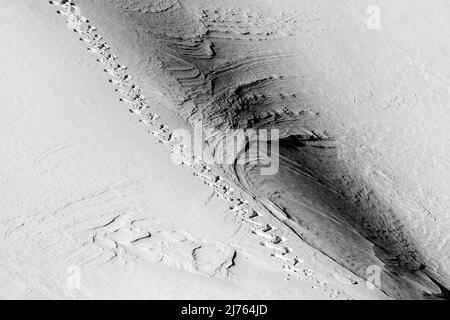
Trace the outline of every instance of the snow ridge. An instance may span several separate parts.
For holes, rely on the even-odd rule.
[[[279,261],[282,268],[286,273],[288,277],[293,276],[301,280],[314,280],[319,285],[312,288],[322,288],[332,298],[338,298],[340,293],[334,290],[329,290],[326,284],[315,278],[313,270],[302,268],[303,259],[299,258],[294,249],[285,245],[287,239],[277,234],[277,227],[269,223],[259,211],[254,209],[250,202],[246,199],[238,196],[235,190],[220,176],[214,174],[212,169],[204,164],[202,160],[184,153],[183,145],[178,142],[178,138],[167,125],[160,121],[160,116],[153,112],[147,98],[143,95],[141,87],[131,82],[132,76],[127,73],[127,67],[118,62],[118,57],[112,53],[110,47],[97,32],[97,28],[92,25],[88,19],[80,14],[80,9],[71,0],[49,1],[49,3],[58,7],[57,13],[66,16],[66,21],[68,28],[74,30],[80,37],[80,41],[87,45],[87,50],[97,56],[97,61],[111,78],[109,82],[116,87],[115,91],[120,95],[120,101],[128,107],[130,112],[138,117],[140,122],[149,128],[148,133],[152,135],[172,153],[181,159],[180,163],[192,170],[193,174],[213,189],[216,196],[230,203],[230,210],[240,217],[242,222],[250,226],[252,234],[258,238],[260,245],[265,247],[270,253],[270,257]],[[111,256],[107,261],[117,258],[123,258],[127,252],[135,253],[145,251],[145,255],[171,266],[175,266],[210,277],[216,277],[225,278],[229,276],[230,269],[235,266],[236,250],[220,244],[206,244],[198,242],[190,235],[161,230],[152,231],[146,228],[136,226],[136,221],[126,221],[128,217],[117,217],[108,223],[97,228],[97,232],[92,241],[109,252]],[[190,259],[182,259],[185,254],[189,255]],[[121,226],[114,226],[122,221]],[[218,258],[211,261],[212,256]]]

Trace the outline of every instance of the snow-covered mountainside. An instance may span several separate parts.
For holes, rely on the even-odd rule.
[[[0,298],[120,298],[399,299],[445,298],[450,287],[450,173],[450,108],[448,43],[450,6],[443,0],[359,1],[313,0],[247,1],[119,0],[87,1],[1,0],[0,16],[2,89],[1,138],[0,285]],[[181,129],[192,131],[199,122],[218,133],[203,140],[206,154],[217,158],[230,129],[279,129],[280,139],[270,143],[278,146],[279,171],[262,176],[258,155],[241,164],[239,151],[231,162],[211,164],[183,153],[176,134]],[[254,150],[250,141],[240,151]],[[381,18],[373,29],[372,18]]]

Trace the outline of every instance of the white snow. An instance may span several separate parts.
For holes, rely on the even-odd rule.
[[[174,149],[170,133],[173,128],[186,127],[183,110],[177,114],[174,99],[178,89],[159,74],[141,75],[159,64],[151,59],[152,66],[138,74],[134,57],[145,54],[139,51],[139,43],[120,46],[122,34],[114,42],[98,45],[98,41],[113,39],[107,8],[103,17],[97,5],[80,0],[76,7],[60,8],[42,0],[2,1],[0,13],[2,48],[0,52],[0,142],[0,297],[7,299],[100,299],[172,299],[176,298],[283,299],[388,299],[387,295],[379,289],[370,290],[362,278],[309,245],[294,233],[297,229],[271,202],[254,200],[232,181],[222,177],[219,168],[207,169],[201,162],[172,161]],[[378,1],[383,11],[382,29],[373,33],[361,32],[357,24],[365,21],[367,1],[320,1],[266,1],[248,1],[243,20],[252,12],[287,11],[291,8],[311,14],[311,20],[303,22],[277,21],[274,39],[305,31],[305,42],[293,46],[304,54],[305,92],[317,94],[314,103],[323,115],[322,125],[338,134],[343,165],[364,181],[370,181],[375,192],[389,201],[435,278],[448,286],[449,261],[449,160],[450,112],[446,104],[450,97],[448,67],[449,8],[445,1]],[[215,7],[244,8],[237,2],[208,2],[157,1],[136,11],[145,14],[163,14],[168,10],[179,10],[182,2],[188,10]],[[248,31],[240,30],[237,37],[266,33],[267,19],[263,14]],[[211,47],[199,48],[205,56],[212,56]],[[115,20],[120,31],[127,28]],[[430,25],[430,17],[440,17]],[[70,13],[58,16],[56,10]],[[81,26],[79,34],[71,31]],[[124,55],[135,49],[137,53]]]

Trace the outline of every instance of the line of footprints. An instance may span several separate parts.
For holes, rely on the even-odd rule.
[[[90,24],[89,20],[80,14],[79,8],[72,1],[63,0],[59,1],[49,1],[50,4],[58,7],[57,13],[67,17],[67,26],[80,36],[79,40],[87,46],[87,50],[97,56],[97,62],[103,66],[103,70],[110,76],[109,82],[116,87],[115,91],[121,95],[120,101],[127,105],[131,114],[139,116],[139,121],[150,128],[149,133],[154,136],[174,154],[180,159],[179,163],[192,169],[196,177],[202,179],[204,183],[213,188],[216,196],[231,203],[230,209],[244,221],[251,225],[252,233],[261,238],[261,244],[271,250],[271,256],[282,261],[284,270],[288,273],[287,280],[292,276],[304,280],[313,280],[313,271],[309,269],[304,269],[299,266],[304,262],[293,253],[293,249],[283,245],[286,239],[277,235],[275,226],[269,224],[261,223],[262,214],[251,208],[249,201],[235,196],[235,190],[226,184],[223,178],[213,174],[211,168],[204,164],[202,160],[192,156],[186,152],[187,148],[179,142],[179,138],[172,132],[169,127],[159,121],[160,117],[155,113],[151,112],[151,108],[146,102],[147,98],[143,95],[140,87],[131,82],[131,76],[126,73],[127,67],[118,63],[118,58],[110,52],[111,48],[97,32],[96,28]],[[316,280],[318,286],[325,287],[323,282]],[[336,293],[330,293],[331,297],[335,299]]]

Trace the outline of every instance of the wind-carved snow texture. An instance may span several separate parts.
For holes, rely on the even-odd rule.
[[[201,10],[201,17],[208,30],[209,36],[214,39],[232,39],[260,41],[266,39],[271,39],[292,36],[294,33],[299,31],[301,18],[292,16],[287,13],[283,13],[275,19],[258,13],[250,13],[240,10],[234,10],[218,9],[216,10]]]
[[[184,152],[183,144],[179,143],[178,138],[167,125],[160,121],[160,116],[153,112],[141,90],[140,86],[132,82],[132,76],[127,73],[127,67],[119,63],[119,59],[88,19],[80,14],[80,9],[71,1],[50,1],[50,4],[60,7],[57,13],[67,17],[67,26],[80,36],[79,40],[87,46],[87,50],[95,55],[99,64],[111,78],[109,82],[115,86],[115,91],[122,97],[118,98],[126,105],[130,112],[138,117],[140,122],[149,128],[148,132],[179,158],[181,164],[191,169],[194,175],[200,179],[213,190],[215,196],[229,202],[231,211],[240,217],[241,222],[250,225],[252,234],[258,239],[260,245],[267,248],[269,256],[280,262],[280,266],[287,274],[301,280],[312,280],[332,298],[340,298],[340,292],[333,289],[329,289],[325,283],[315,278],[313,270],[301,266],[304,262],[299,253],[284,243],[288,240],[277,234],[277,227],[267,222],[263,215],[252,207],[249,201],[237,195],[234,188],[222,177],[214,174],[213,170],[196,157]],[[140,258],[163,263],[169,266],[200,274],[209,277],[228,278],[234,266],[237,251],[229,246],[197,239],[186,232],[165,230],[154,230],[148,221],[123,214],[115,217],[103,225],[94,228],[93,244],[101,248],[102,252],[93,259],[86,261],[71,261],[71,263],[81,263],[95,267],[116,259],[124,263]]]
[[[127,0],[129,1],[116,1],[114,0],[111,2],[124,9],[130,10],[142,13],[158,13],[162,12],[176,8],[180,5],[178,0],[151,0],[144,4],[139,1]]]
[[[143,61],[150,61],[158,67],[158,80],[177,104],[174,110],[190,125],[201,119],[204,125],[218,129],[281,128],[280,155],[280,173],[273,177],[263,177],[258,173],[257,158],[246,165],[225,167],[224,179],[215,174],[198,159],[184,158],[183,150],[176,144],[177,138],[166,125],[158,121],[159,117],[148,110],[148,104],[135,104],[133,96],[141,93],[140,87],[132,86],[128,75],[116,75],[115,65],[105,70],[113,76],[111,82],[124,97],[122,101],[130,106],[130,111],[140,117],[140,121],[149,126],[149,132],[181,158],[183,164],[194,169],[194,174],[215,190],[215,195],[232,203],[232,208],[252,226],[261,244],[269,249],[273,257],[283,261],[287,272],[299,267],[295,253],[269,229],[260,212],[273,215],[290,228],[302,239],[360,277],[367,278],[367,266],[376,265],[382,267],[385,291],[392,297],[422,297],[423,293],[434,293],[440,291],[422,271],[432,277],[440,273],[440,280],[445,279],[445,264],[448,257],[439,258],[439,250],[425,250],[434,238],[441,248],[448,242],[448,235],[436,223],[427,230],[428,220],[435,223],[438,219],[423,203],[423,199],[417,198],[388,179],[376,156],[366,163],[367,171],[358,170],[366,159],[360,157],[361,150],[371,151],[355,138],[360,134],[364,143],[365,134],[374,128],[354,132],[337,127],[335,119],[366,111],[345,108],[338,103],[339,114],[334,115],[326,109],[337,103],[337,99],[316,88],[323,79],[314,78],[317,68],[308,64],[317,49],[307,37],[308,33],[316,30],[356,30],[355,20],[341,14],[335,18],[346,21],[338,24],[331,18],[324,19],[319,11],[282,14],[278,17],[254,11],[231,9],[205,9],[193,14],[174,1],[152,2],[114,0],[109,3],[129,14],[126,19],[135,20],[143,35],[140,49]],[[420,251],[415,247],[416,242],[405,226],[405,214],[410,215],[420,209],[427,214],[414,217],[428,237],[419,239]],[[369,102],[373,96],[372,90],[366,97],[354,97],[353,102],[360,107]],[[244,190],[252,203],[245,203],[243,197],[238,198],[232,188]],[[226,137],[219,135],[207,142],[212,150]],[[301,34],[306,36],[297,41],[306,43],[302,52],[291,39]],[[102,63],[116,63],[117,56],[99,58]],[[153,4],[166,3],[157,10],[148,10]],[[393,98],[388,100],[388,105],[405,103]],[[439,219],[444,226],[449,220],[441,215]],[[267,241],[267,234],[274,235],[274,243]],[[325,68],[331,68],[329,59],[323,61]],[[94,51],[98,49],[109,51],[108,47],[93,47]],[[254,199],[261,206],[255,211]],[[362,116],[357,121],[370,121]],[[340,83],[327,83],[338,87]],[[353,127],[344,121],[346,127]]]
[[[153,230],[151,223],[146,219],[132,220],[131,216],[124,214],[114,218],[105,225],[94,228],[93,243],[104,250],[104,255],[109,257],[108,261],[116,259],[123,263],[139,258],[155,262],[161,262],[171,267],[183,269],[190,272],[197,273],[209,277],[228,278],[236,256],[236,250],[228,246],[217,243],[210,243],[196,239],[187,232]]]
[[[225,10],[202,10],[199,22],[206,30],[181,43],[175,38],[169,46],[183,47],[177,50],[177,59],[166,62],[166,69],[179,84],[186,100],[182,101],[180,113],[189,121],[200,118],[210,126],[222,129],[281,127],[283,136],[291,138],[282,141],[282,177],[275,184],[270,177],[261,177],[257,169],[248,164],[244,169],[236,167],[232,168],[232,173],[245,188],[256,196],[266,197],[280,207],[281,216],[288,216],[300,226],[296,232],[304,239],[343,265],[348,266],[363,278],[369,265],[385,265],[384,276],[388,277],[390,295],[401,297],[404,293],[397,291],[396,287],[408,287],[412,297],[415,290],[421,291],[423,279],[415,275],[426,267],[414,244],[415,240],[405,231],[403,223],[395,214],[390,202],[371,188],[370,182],[360,177],[340,160],[340,151],[334,141],[341,138],[320,128],[320,112],[304,107],[310,103],[299,90],[302,83],[302,75],[269,74],[275,68],[285,71],[284,66],[294,65],[298,57],[283,40],[293,35],[297,24],[302,19],[269,20],[262,15],[223,9]],[[303,199],[320,199],[328,208],[313,209],[318,205],[310,205]],[[417,283],[413,285],[406,279],[398,280],[396,274],[406,271]],[[269,40],[272,47],[286,45],[286,50],[267,50],[264,45]],[[330,229],[320,236],[309,230],[312,225],[317,230]],[[306,212],[304,217],[291,216],[300,207]],[[211,146],[218,145],[224,137],[216,136],[216,141],[208,141]],[[427,279],[424,286],[434,290],[434,284]],[[351,229],[357,229],[360,236],[346,232]],[[339,211],[343,214],[335,219],[335,213],[330,211]],[[291,27],[290,32],[283,32],[287,26]],[[204,46],[211,48],[205,55]],[[346,252],[349,246],[355,252]],[[184,50],[191,42],[190,50]],[[307,179],[309,183],[298,182]],[[403,284],[394,284],[397,280]],[[233,52],[232,57],[226,54]],[[288,186],[295,184],[296,188]]]

